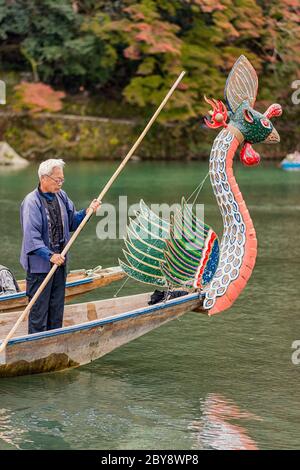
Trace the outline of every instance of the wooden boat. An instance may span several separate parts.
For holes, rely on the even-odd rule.
[[[300,171],[300,152],[298,151],[293,152],[295,153],[288,154],[285,158],[280,164],[280,165],[283,170],[290,171]]]
[[[94,289],[108,285],[113,282],[122,279],[126,275],[119,266],[102,269],[101,267],[91,270],[81,270],[71,271],[67,277],[66,292],[65,296],[67,302],[78,296],[84,294]],[[21,291],[10,295],[0,296],[0,313],[20,310],[26,306],[28,302],[25,289],[26,287],[26,280],[22,280],[17,282]]]
[[[63,328],[30,335],[27,334],[27,320],[23,321],[16,336],[9,341],[6,348],[0,355],[0,377],[8,377],[62,370],[86,364],[103,356],[117,348],[186,313],[193,310],[202,311],[202,296],[197,292],[153,305],[147,305],[151,294],[147,293],[130,296],[77,304],[65,307]],[[1,339],[5,338],[21,312],[3,313],[0,318]]]
[[[233,158],[238,147],[242,144],[241,159],[247,167],[258,163],[260,158],[251,145],[259,142],[276,143],[280,138],[270,119],[281,115],[282,110],[279,104],[272,104],[263,115],[254,109],[258,84],[256,72],[245,57],[241,56],[234,66],[226,83],[225,92],[228,108],[219,100],[206,100],[214,107],[206,124],[212,128],[223,128],[215,138],[210,157],[210,179],[224,223],[223,235],[220,242],[212,228],[196,218],[191,210],[185,211],[183,200],[182,210],[168,222],[161,219],[141,201],[136,221],[131,221],[127,233],[125,256],[128,264],[120,261],[124,271],[135,280],[161,287],[187,289],[192,292],[184,296],[149,306],[149,293],[85,303],[65,307],[63,328],[27,336],[27,321],[20,322],[18,334],[7,339],[20,313],[5,313],[0,316],[0,335],[2,342],[0,357],[0,377],[29,374],[61,370],[86,364],[104,355],[161,325],[190,311],[197,311],[212,315],[222,312],[231,307],[246,286],[254,268],[257,254],[257,241],[253,223],[233,173]]]

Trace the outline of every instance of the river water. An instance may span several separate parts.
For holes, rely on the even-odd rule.
[[[236,166],[236,176],[256,227],[259,249],[256,268],[248,285],[231,310],[210,319],[203,315],[191,313],[160,328],[87,366],[65,372],[0,380],[0,449],[275,449],[300,448],[300,366],[292,362],[293,342],[300,339],[300,299],[299,290],[300,246],[299,239],[300,219],[300,173],[284,173],[272,164],[252,169],[240,167]],[[207,174],[207,163],[170,163],[130,162],[104,200],[117,207],[119,195],[128,195],[128,204],[137,203],[141,197],[148,203],[179,203],[182,195],[189,195]],[[20,279],[24,275],[18,262],[21,239],[18,217],[20,201],[36,184],[36,165],[32,164],[23,171],[0,171],[1,263],[9,265]],[[114,163],[69,163],[65,170],[65,189],[79,208],[85,207],[98,194],[116,167]],[[122,240],[98,240],[95,229],[101,218],[95,217],[88,225],[72,249],[70,268],[116,265],[123,245]],[[222,223],[208,179],[198,200],[205,205],[205,220],[221,235]],[[79,301],[112,297],[122,284],[117,283],[81,297]],[[149,288],[130,280],[118,295],[141,292]]]

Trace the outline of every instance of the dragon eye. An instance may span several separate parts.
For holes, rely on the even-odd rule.
[[[245,109],[244,112],[244,116],[245,120],[249,123],[253,123],[254,119],[253,115],[250,110]]]
[[[261,120],[261,124],[264,125],[262,126],[268,129],[271,129],[271,123],[268,119],[264,118],[262,118]]]

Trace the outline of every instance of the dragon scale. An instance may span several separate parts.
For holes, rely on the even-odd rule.
[[[204,290],[205,294],[204,307],[211,315],[229,308],[245,286],[250,277],[255,264],[257,241],[254,227],[247,208],[235,179],[232,168],[234,155],[241,142],[236,136],[233,129],[225,128],[219,133],[214,142],[210,156],[210,178],[213,189],[223,220],[224,228],[220,246],[220,257],[218,267],[212,282]]]

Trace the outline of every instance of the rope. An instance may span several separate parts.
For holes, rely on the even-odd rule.
[[[113,297],[116,298],[121,290],[123,289],[126,284],[129,280],[131,278],[127,277],[121,286],[116,292]]]
[[[201,191],[202,190],[208,176],[209,176],[209,172],[207,172],[207,173],[203,180],[202,181],[195,189],[187,199],[186,201],[188,202],[196,192],[198,192],[197,193],[193,201],[192,205],[193,207]]]
[[[101,267],[103,266],[100,265],[96,266],[96,267],[92,269],[86,270],[85,271],[86,276],[93,276],[96,272],[101,270],[103,268]]]

